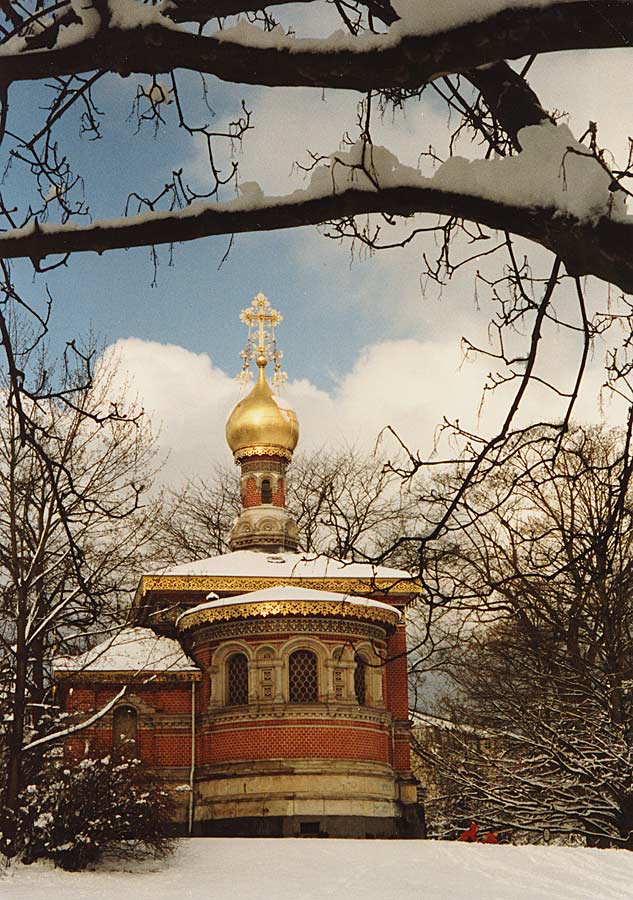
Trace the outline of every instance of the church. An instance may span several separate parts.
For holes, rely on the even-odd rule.
[[[240,316],[249,329],[243,372],[254,362],[258,373],[254,388],[233,408],[226,425],[227,442],[240,472],[242,508],[231,529],[229,553],[141,575],[127,627],[81,656],[56,660],[54,672],[58,701],[63,710],[93,723],[66,740],[66,753],[78,756],[107,752],[122,743],[155,771],[176,799],[178,833],[211,836],[313,836],[378,838],[422,836],[422,819],[410,757],[405,612],[416,593],[416,584],[405,571],[302,553],[300,533],[286,506],[286,474],[299,438],[298,419],[275,397],[265,371],[271,365],[273,387],[282,379],[274,328],[282,318],[261,293]]]

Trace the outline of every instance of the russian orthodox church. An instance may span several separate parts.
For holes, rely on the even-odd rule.
[[[298,441],[299,429],[295,414],[279,405],[265,374],[271,362],[279,381],[281,355],[275,347],[274,328],[281,318],[261,293],[241,318],[250,327],[243,369],[254,360],[259,374],[255,386],[233,409],[226,426],[226,438],[241,473],[242,510],[231,528],[229,553],[142,575],[133,601],[132,626],[79,657],[57,660],[55,675],[60,706],[85,719],[101,712],[91,725],[67,740],[67,752],[77,755],[101,753],[124,742],[162,778],[176,800],[179,830],[184,833],[220,836],[420,837],[422,829],[410,757],[405,611],[416,591],[407,572],[302,553],[297,526],[286,507],[286,471]]]

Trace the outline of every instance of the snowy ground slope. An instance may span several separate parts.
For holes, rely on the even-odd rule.
[[[122,864],[118,870],[68,874],[39,864],[28,867],[16,866],[0,877],[1,900],[315,900],[329,897],[344,900],[541,900],[626,900],[633,897],[633,852],[543,847],[490,846],[428,841],[277,840],[195,839],[180,842],[175,854],[166,863]]]

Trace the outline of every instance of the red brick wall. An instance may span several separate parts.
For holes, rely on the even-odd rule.
[[[242,504],[244,508],[248,508],[259,505],[261,501],[259,492],[257,491],[256,480],[253,476],[247,479],[245,493],[242,499]]]
[[[405,624],[399,624],[388,642],[387,656],[390,660],[385,667],[386,692],[385,697],[387,706],[396,720],[407,723],[409,718],[408,695],[408,681],[406,647],[406,628]],[[400,726],[394,733],[393,763],[395,770],[401,773],[409,773],[411,769],[410,752],[410,736],[407,727]]]
[[[294,719],[291,725],[287,720],[269,720],[259,723],[217,725],[208,733],[201,736],[201,763],[209,764],[248,759],[309,758],[352,759],[390,763],[389,733],[384,729],[372,724],[356,723],[352,725],[341,725],[333,721],[328,724],[311,720]]]
[[[408,719],[408,681],[406,647],[406,627],[402,624],[397,626],[395,631],[389,639],[387,649],[386,680],[386,704],[396,719]]]
[[[261,493],[258,489],[255,477],[249,477],[246,482],[245,494],[242,499],[242,504],[244,508],[251,508],[262,504]],[[279,478],[275,488],[272,493],[272,505],[281,508],[285,506],[285,499],[284,482],[283,478]],[[270,482],[274,482],[273,477]]]
[[[147,684],[131,684],[128,688],[127,694],[137,697],[161,713],[184,713],[190,711],[191,697],[191,683],[183,681],[176,684],[153,683]],[[121,683],[101,684],[97,683],[89,687],[83,685],[64,690],[65,697],[59,699],[64,709],[69,712],[99,709],[114,698],[121,688]],[[126,703],[126,694],[121,700],[122,704]]]
[[[411,770],[411,763],[410,740],[409,733],[401,735],[396,735],[394,742],[394,753],[393,766],[395,770],[401,774],[408,774]]]
[[[176,767],[189,765],[191,760],[190,714],[191,708],[191,682],[179,682],[174,684],[156,683],[131,686],[120,702],[135,705],[136,698],[156,710],[156,714],[182,716],[181,725],[168,724],[162,725],[159,721],[147,722],[154,717],[140,709],[139,718],[137,755],[143,760],[154,766]],[[87,714],[104,707],[120,690],[120,684],[96,684],[91,687],[82,685],[60,690],[60,703],[66,711]],[[65,751],[71,756],[79,756],[109,752],[112,747],[111,715],[107,715],[92,726],[65,741]]]
[[[387,648],[387,663],[383,671],[385,703],[397,723],[394,729],[363,721],[310,719],[301,718],[219,723],[207,732],[198,730],[197,764],[210,764],[236,760],[286,758],[320,758],[365,760],[391,763],[400,774],[410,772],[407,677],[406,638],[405,626],[400,625],[390,639]],[[139,755],[154,766],[189,766],[191,747],[190,722],[191,682],[149,683],[129,687],[129,700],[133,705],[135,696],[162,716],[182,717],[175,725],[173,721],[162,724],[141,709],[139,719]],[[62,686],[58,694],[60,705],[69,712],[77,711],[85,713],[101,708],[119,692],[120,684],[110,683],[87,685],[79,683],[71,691]],[[67,741],[67,752],[83,755],[88,740],[90,752],[107,752],[113,744],[109,717]],[[203,713],[209,706],[209,681],[206,673],[216,643],[198,645],[195,655],[203,670],[203,682],[196,685],[197,711]],[[261,636],[249,636],[246,640],[255,644],[282,642],[293,635],[274,634],[272,641]],[[332,635],[314,635],[324,642],[339,644],[342,638]],[[120,703],[129,702],[125,695]]]

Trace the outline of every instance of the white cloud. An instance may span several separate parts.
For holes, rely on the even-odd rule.
[[[546,108],[564,111],[569,114],[569,123],[577,138],[585,131],[591,121],[598,123],[598,138],[600,145],[610,150],[623,165],[628,157],[628,138],[631,133],[631,114],[633,110],[630,89],[630,53],[628,48],[619,49],[576,51],[569,53],[545,54],[539,57],[528,78]]]
[[[309,178],[297,165],[307,166],[311,164],[310,152],[327,157],[341,148],[346,137],[357,140],[360,132],[359,108],[363,95],[352,91],[339,91],[300,87],[274,88],[257,87],[247,91],[247,106],[252,112],[253,130],[245,135],[242,143],[234,155],[239,167],[240,182],[256,181],[267,195],[284,195],[304,186]],[[447,115],[437,104],[429,102],[414,102],[402,110],[388,110],[382,116],[377,108],[373,110],[371,132],[374,143],[386,146],[406,165],[416,166],[420,163],[426,174],[430,174],[431,161],[421,156],[432,144],[440,155],[448,155]],[[208,182],[209,166],[206,142],[200,138],[194,144],[187,165],[188,175]]]
[[[236,381],[214,366],[208,355],[194,353],[182,347],[128,337],[118,341],[106,350],[107,354],[113,353],[118,361],[118,374],[122,383],[128,383],[130,395],[138,397],[138,401],[150,417],[158,434],[159,445],[166,460],[163,476],[166,483],[191,474],[204,473],[214,461],[223,458],[227,454],[224,436],[224,424],[229,412],[236,400]]]
[[[490,433],[502,420],[515,385],[494,393],[478,417],[482,387],[490,366],[483,358],[464,362],[457,342],[428,342],[411,339],[377,343],[366,348],[332,392],[325,392],[303,378],[288,383],[282,399],[296,410],[301,428],[300,448],[308,450],[333,445],[349,445],[370,450],[382,428],[390,424],[411,449],[431,453],[437,427],[444,417],[460,420],[462,427]],[[118,354],[121,378],[126,377],[160,432],[159,439],[163,453],[170,454],[162,477],[171,484],[183,476],[208,473],[214,462],[231,463],[223,432],[228,414],[241,395],[237,380],[218,369],[206,354],[195,354],[183,348],[133,338],[118,341],[109,351]],[[576,417],[594,422],[599,419],[598,393],[602,378],[599,366],[590,371]],[[521,421],[540,419],[546,407],[549,417],[557,414],[551,393],[538,388],[527,395]],[[562,415],[565,403],[558,401],[558,415]],[[389,452],[395,445],[387,440],[386,448]],[[610,416],[614,420],[619,412],[615,407]]]

